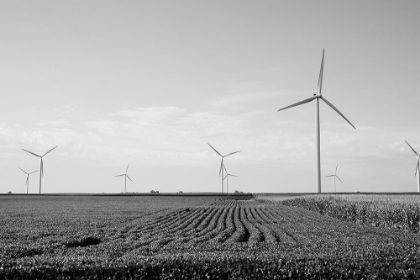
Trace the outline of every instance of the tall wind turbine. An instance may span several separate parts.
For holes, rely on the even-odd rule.
[[[224,167],[225,172],[226,170],[226,174],[224,178],[225,179],[226,179],[227,183],[226,187],[227,186],[226,190],[227,189],[226,193],[228,193],[228,184],[229,176],[235,177],[239,177],[238,176],[228,173],[228,172],[225,166]]]
[[[19,167],[20,171],[21,169],[26,175],[27,173],[26,185],[27,195],[28,193],[29,179],[29,175],[38,171],[38,170],[30,172],[31,173],[26,172],[26,171]]]
[[[40,158],[40,169],[39,186],[39,194],[41,194],[41,179],[43,176],[43,157],[45,156],[53,150],[58,147],[58,145],[48,151],[44,154],[42,156],[34,153],[25,149],[21,149],[35,156]]]
[[[324,60],[324,51],[323,49],[322,61],[319,75],[318,84],[318,93],[314,93],[312,97],[305,99],[301,101],[280,109],[277,111],[280,111],[294,107],[300,105],[311,102],[311,101],[316,100],[315,105],[316,112],[315,116],[316,138],[316,144],[317,148],[316,155],[316,180],[317,192],[321,194],[321,175],[320,152],[320,130],[319,107],[319,102],[320,98],[323,101],[335,111],[351,125],[355,129],[356,129],[354,125],[332,104],[328,101],[322,96],[322,84],[323,80]]]
[[[415,176],[417,175],[418,179],[418,192],[420,192],[420,156],[409,143],[405,140],[408,145],[412,150],[415,154],[417,159],[416,167]]]
[[[219,172],[219,177],[221,174],[221,191],[223,194],[223,188],[224,174],[223,170],[224,172],[224,158],[239,152],[241,151],[237,151],[224,155],[223,155],[220,153],[213,147],[208,143],[207,144],[222,158],[221,163],[221,164]]]
[[[133,182],[129,176],[127,174],[129,167],[129,165],[128,165],[125,173],[123,174],[118,175],[114,176],[117,177],[124,176],[125,178],[125,189],[124,193],[126,193],[126,181],[127,177],[131,182]]]
[[[335,174],[337,174],[338,164],[337,165],[335,171],[336,172],[332,175],[325,176],[328,177],[333,177],[334,181],[334,188],[336,194],[336,179],[335,181],[336,177],[341,183],[343,183],[341,179]]]

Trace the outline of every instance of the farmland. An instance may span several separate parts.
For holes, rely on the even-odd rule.
[[[420,233],[420,195],[416,194],[407,195],[407,194],[390,195],[378,194],[353,194],[351,195],[309,195],[301,197],[292,197],[288,199],[277,198],[274,196],[264,198],[270,201],[281,202],[283,205],[294,206],[313,211],[346,221],[386,228],[397,228],[409,232]]]
[[[392,228],[375,227],[341,220],[299,207],[291,207],[278,202],[220,196],[210,196],[0,196],[0,243],[1,247],[0,264],[0,279],[44,278],[79,279],[99,278],[132,279],[270,279],[295,278],[308,279],[331,278],[337,279],[360,278],[420,278],[420,269],[417,258],[420,253],[420,234]]]

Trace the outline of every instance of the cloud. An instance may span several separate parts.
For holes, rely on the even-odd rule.
[[[274,161],[285,158],[292,160],[298,156],[306,156],[306,147],[314,144],[306,138],[299,142],[294,129],[289,130],[286,128],[295,128],[299,123],[294,122],[278,121],[274,113],[266,110],[257,110],[238,113],[214,111],[188,111],[184,109],[175,107],[154,107],[152,108],[138,108],[131,110],[120,111],[108,114],[113,118],[86,122],[90,131],[102,136],[104,148],[109,147],[120,147],[119,156],[134,157],[142,161],[155,163],[159,161],[167,163],[190,164],[201,164],[214,158],[214,154],[206,143],[210,143],[219,149],[223,153],[240,149],[244,151],[241,155],[235,156],[250,164],[265,161]]]
[[[59,108],[57,108],[53,110],[54,112],[63,116],[68,117],[72,116],[75,110],[75,108],[71,106],[66,105]]]
[[[353,130],[353,129],[348,123],[343,120],[343,122],[337,123],[339,122],[334,123],[330,122],[322,122],[322,126],[324,126],[328,129],[334,128],[334,129],[338,128],[343,129],[349,129]],[[358,124],[356,127],[356,131],[373,132],[377,132],[384,131],[384,129],[375,127],[366,126]]]
[[[32,128],[25,128],[20,125],[14,127],[1,124],[0,127],[0,141],[1,145],[7,146],[9,150],[8,154],[15,156],[21,153],[21,148],[25,148],[37,153],[41,153],[48,150],[57,145],[61,148],[55,152],[57,152],[70,157],[84,157],[87,153],[82,150],[86,150],[85,144],[90,142],[89,139],[89,132],[87,135],[68,128],[64,128],[46,127],[42,125],[40,127]],[[51,121],[45,121],[48,123]]]
[[[139,107],[132,110],[123,110],[115,112],[108,114],[111,116],[117,116],[126,118],[132,121],[140,122],[144,124],[151,124],[170,121],[174,118],[178,117],[185,113],[185,109],[180,108],[173,106],[168,106],[164,107],[149,107],[147,108]]]
[[[8,150],[20,152],[20,148],[30,148],[38,153],[57,145],[61,148],[56,153],[66,157],[91,159],[106,162],[138,162],[149,164],[201,165],[212,163],[216,156],[206,143],[210,143],[222,153],[241,150],[240,154],[234,156],[229,160],[238,164],[281,163],[294,163],[312,162],[315,151],[315,137],[312,123],[285,120],[279,119],[274,111],[262,109],[258,109],[235,112],[228,110],[206,110],[196,111],[173,106],[139,107],[111,112],[101,117],[82,122],[74,122],[59,120],[42,120],[34,127],[0,125],[0,144],[3,148],[0,153],[4,153]],[[356,158],[362,160],[365,156],[381,158],[385,155],[395,156],[394,150],[407,147],[395,145],[385,146],[384,140],[389,133],[388,131],[362,126],[356,132],[344,122],[340,124],[330,123],[323,123],[322,136],[322,151],[325,160],[340,157],[348,160]],[[248,100],[255,98],[252,94]]]
[[[394,142],[382,144],[378,145],[378,149],[391,154],[396,154],[402,156],[402,155],[407,156],[405,155],[410,154],[414,155],[414,154],[411,149],[407,144],[405,141],[397,141],[399,142]],[[418,143],[417,146],[414,142],[409,144],[418,152],[420,151],[420,146]]]
[[[218,96],[209,102],[209,104],[213,109],[216,108],[232,106],[239,106],[243,107],[246,105],[255,105],[255,103],[263,101],[267,101],[278,96],[296,94],[296,92],[292,91],[253,91],[251,92],[247,92],[231,94],[223,96]]]
[[[59,120],[42,120],[38,122],[38,125],[41,126],[45,126],[49,125],[56,126],[66,126],[70,125],[70,121],[61,119]]]

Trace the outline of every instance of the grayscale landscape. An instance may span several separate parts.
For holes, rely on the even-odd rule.
[[[0,10],[0,257],[0,280],[19,279],[420,279],[420,166],[419,93],[420,69],[420,1],[329,1],[110,1],[90,0],[82,1],[1,1]]]

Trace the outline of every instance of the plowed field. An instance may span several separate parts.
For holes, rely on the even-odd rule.
[[[396,230],[370,227],[342,221],[302,209],[263,201],[226,199],[220,196],[208,197],[149,197],[133,196],[111,197],[61,196],[54,197],[22,196],[10,197],[4,196],[0,198],[1,206],[0,253],[0,279],[11,279],[47,277],[67,279],[97,277],[104,277],[151,279],[182,278],[192,279],[215,278],[272,279],[276,277],[299,278],[358,278],[362,276],[385,278],[407,278],[420,276],[420,267],[417,260],[420,253],[420,238],[418,234],[406,233]]]

